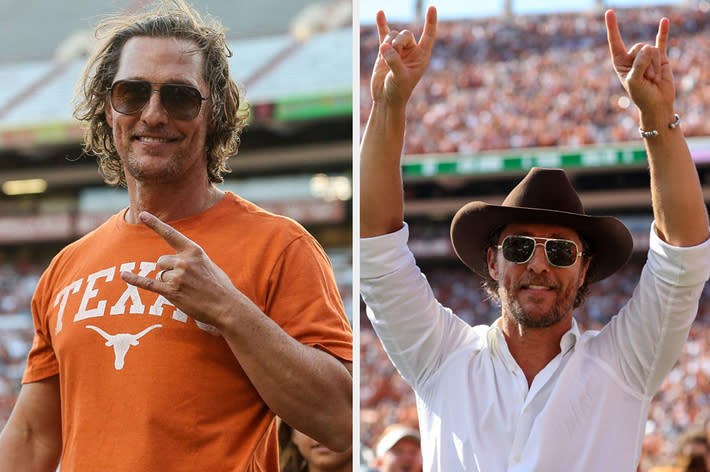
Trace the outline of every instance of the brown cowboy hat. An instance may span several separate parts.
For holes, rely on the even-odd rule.
[[[586,279],[589,283],[604,279],[625,265],[632,253],[633,243],[631,234],[620,220],[606,216],[590,216],[585,213],[580,199],[563,169],[546,169],[534,167],[508,195],[500,206],[477,201],[468,203],[457,212],[451,224],[451,238],[456,255],[473,271],[488,278],[487,249],[490,244],[489,240],[494,231],[510,223],[535,223],[560,225],[573,229],[589,244],[592,256]]]

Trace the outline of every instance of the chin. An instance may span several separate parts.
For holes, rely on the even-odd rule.
[[[553,326],[557,324],[564,319],[566,312],[562,310],[557,306],[553,306],[545,309],[538,304],[530,308],[521,306],[518,302],[507,307],[507,312],[511,315],[518,325],[529,328],[545,328]]]

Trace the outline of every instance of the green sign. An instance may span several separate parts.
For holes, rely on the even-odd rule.
[[[575,168],[610,167],[624,165],[646,165],[647,158],[645,150],[641,148],[620,150],[607,148],[568,153],[557,151],[549,151],[531,152],[526,154],[490,155],[471,156],[467,155],[439,155],[435,157],[406,157],[402,165],[404,177],[410,177],[460,176],[508,172],[526,171],[533,167],[564,168]]]
[[[337,116],[352,116],[352,95],[349,90],[339,94],[335,93],[310,97],[296,97],[284,99],[279,99],[274,105],[273,119],[278,122],[285,122],[325,118]]]

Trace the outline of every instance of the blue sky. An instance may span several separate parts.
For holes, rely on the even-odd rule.
[[[492,0],[488,1],[474,0],[424,0],[425,7],[429,5],[436,5],[440,19],[495,15],[502,10],[503,0]],[[415,0],[359,0],[360,23],[373,23],[377,11],[383,9],[387,15],[388,19],[395,21],[409,20],[413,15]],[[594,0],[513,0],[513,8],[517,11],[524,13],[558,12],[587,9],[594,5]],[[642,5],[646,6],[660,4],[678,4],[681,0],[607,0],[608,7],[630,7]]]

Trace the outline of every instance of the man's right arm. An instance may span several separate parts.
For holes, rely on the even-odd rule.
[[[389,30],[383,11],[378,12],[377,20],[380,48],[371,79],[372,109],[362,140],[360,154],[360,191],[360,236],[366,238],[394,232],[403,226],[403,193],[400,169],[400,157],[404,140],[406,105],[412,92],[428,65],[436,34],[436,10],[431,6],[427,12],[424,30],[418,44],[411,32],[404,30],[400,32]]]
[[[48,379],[23,385],[12,413],[0,436],[0,471],[53,472],[56,468],[60,458],[62,445],[59,382],[56,374]]]

